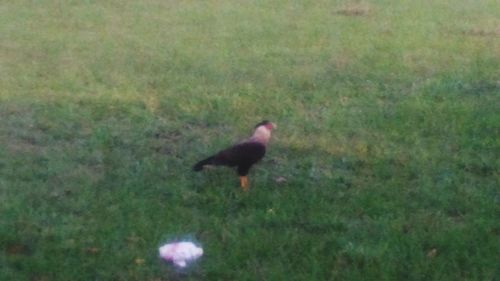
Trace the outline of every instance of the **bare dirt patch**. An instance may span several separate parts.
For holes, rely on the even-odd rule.
[[[491,29],[485,28],[475,27],[461,32],[465,35],[471,36],[486,37],[500,37],[500,26],[495,27],[497,28],[489,28]]]
[[[371,6],[365,3],[350,3],[340,8],[335,10],[333,13],[337,15],[340,15],[352,17],[366,16],[370,14],[373,10]]]

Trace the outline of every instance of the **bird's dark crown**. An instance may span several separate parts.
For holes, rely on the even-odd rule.
[[[260,126],[270,124],[271,122],[267,120],[265,120],[261,122],[256,125],[255,128],[259,127]]]

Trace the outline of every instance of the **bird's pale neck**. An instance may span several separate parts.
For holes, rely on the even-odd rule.
[[[265,126],[258,126],[251,138],[248,140],[252,141],[256,141],[261,143],[265,145],[268,143],[271,137],[271,130]]]

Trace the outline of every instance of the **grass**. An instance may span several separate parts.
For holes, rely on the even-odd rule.
[[[57,1],[4,1],[0,7],[0,280],[497,280],[500,248],[499,200],[500,100],[499,4],[495,1],[436,1],[425,4],[416,1]],[[251,191],[246,195],[239,190],[237,177],[226,168],[194,175],[189,169],[197,160],[248,135],[253,125],[265,118],[278,123],[267,157],[251,171]],[[162,243],[181,238],[193,239],[203,245],[206,255],[188,271],[176,271],[159,260],[157,250]]]

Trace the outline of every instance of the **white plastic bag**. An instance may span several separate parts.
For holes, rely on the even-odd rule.
[[[194,243],[190,242],[176,242],[172,243],[166,244],[159,248],[159,253],[161,258],[165,260],[170,261],[175,265],[182,268],[186,267],[188,263],[193,261],[197,259],[203,255],[203,250],[201,247],[197,247]]]

